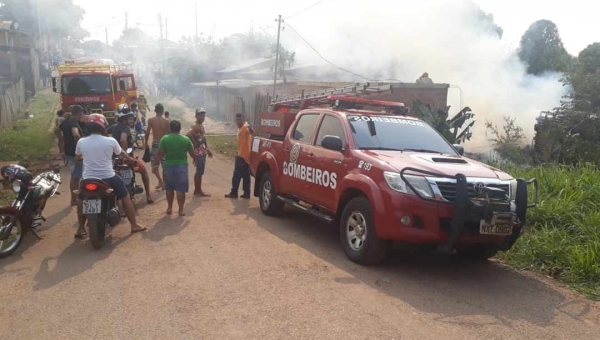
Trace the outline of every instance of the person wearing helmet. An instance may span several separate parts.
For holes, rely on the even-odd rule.
[[[92,178],[100,179],[107,183],[114,191],[114,193],[122,202],[126,214],[131,226],[131,233],[139,232],[147,229],[145,227],[137,223],[133,204],[123,180],[116,174],[113,168],[113,153],[121,157],[127,161],[135,161],[131,157],[124,152],[118,142],[113,138],[104,136],[107,123],[105,117],[99,114],[93,114],[89,116],[87,127],[90,135],[79,140],[76,146],[76,158],[83,161],[83,179]],[[86,235],[85,228],[86,217],[82,213],[81,200],[78,200],[78,217],[79,227],[74,237],[80,238]]]
[[[134,121],[135,115],[128,108],[124,108],[121,113],[117,113],[116,118],[117,122],[112,129],[110,133],[114,139],[118,142],[122,149],[126,150],[133,147],[133,140],[131,132],[131,128],[133,127],[135,120]],[[139,168],[139,172],[141,175],[145,190],[147,203],[150,204],[154,202],[150,194],[149,175],[143,163],[136,159],[136,167]]]

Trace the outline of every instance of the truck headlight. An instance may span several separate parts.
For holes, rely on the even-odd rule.
[[[421,176],[404,175],[405,178],[420,195],[429,198],[433,198],[433,192],[426,178]],[[386,181],[390,188],[396,191],[403,193],[407,193],[414,194],[408,185],[403,180],[399,173],[389,172],[384,172],[384,177]]]
[[[510,200],[514,200],[516,199],[517,187],[517,181],[518,180],[514,179],[510,181]]]
[[[21,182],[18,180],[14,180],[12,183],[12,190],[16,193],[18,194],[20,192],[21,188]]]

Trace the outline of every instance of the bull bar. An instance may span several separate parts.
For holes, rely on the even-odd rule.
[[[451,252],[457,240],[461,236],[466,222],[467,216],[480,216],[489,211],[489,206],[480,207],[468,197],[468,185],[467,178],[464,174],[458,173],[452,176],[410,167],[406,167],[400,171],[400,177],[417,197],[426,201],[451,205],[454,207],[454,213],[450,225],[451,230],[450,235],[446,242],[442,245],[438,247],[437,251],[442,252]],[[532,208],[538,206],[538,201],[539,185],[537,179],[534,178],[528,181],[521,179],[516,179],[517,183],[517,191],[515,199],[516,211],[513,213],[498,213],[504,218],[512,216],[518,218],[519,223],[515,223],[511,235],[507,236],[503,243],[500,246],[500,250],[504,251],[510,249],[514,244],[521,234],[526,221],[526,213],[528,208]],[[456,181],[456,197],[454,202],[449,201],[442,198],[430,197],[423,196],[411,183],[405,176],[406,172],[413,174],[441,178],[451,179]],[[533,184],[534,188],[534,199],[532,204],[528,203],[528,186]],[[494,220],[498,217],[497,213],[492,211]],[[507,199],[510,203],[511,198]]]

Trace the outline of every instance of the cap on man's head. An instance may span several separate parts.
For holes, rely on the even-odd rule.
[[[159,103],[155,105],[155,110],[153,110],[157,113],[164,113],[164,106],[160,103]]]
[[[196,109],[195,114],[197,115],[206,114],[206,112],[204,108],[200,107],[201,108]]]

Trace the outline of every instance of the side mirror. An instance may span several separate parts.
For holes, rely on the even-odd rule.
[[[128,148],[126,151],[126,152],[128,155],[133,153],[133,148]]]
[[[52,91],[56,93],[57,91],[57,81],[56,77],[52,77]]]
[[[464,155],[464,147],[460,145],[456,144],[453,145],[454,148],[461,156]]]
[[[334,136],[327,135],[325,136],[324,136],[321,142],[321,146],[326,149],[336,151],[342,151],[343,149],[343,144],[341,138]]]
[[[120,90],[123,91],[125,90],[125,81],[121,80],[120,79],[119,84]]]

